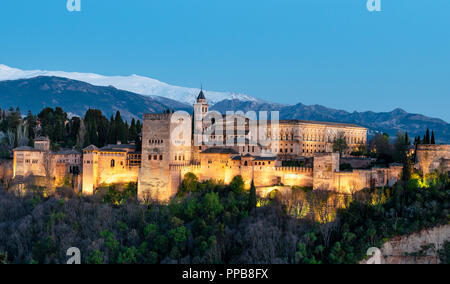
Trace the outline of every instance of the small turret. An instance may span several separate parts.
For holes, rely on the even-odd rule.
[[[37,137],[34,141],[34,148],[38,150],[47,151],[51,150],[50,149],[50,142],[49,138],[41,136],[42,137]]]
[[[197,98],[197,103],[206,103],[206,98],[204,94],[203,90],[201,90]]]

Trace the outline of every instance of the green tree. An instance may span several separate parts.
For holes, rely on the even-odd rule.
[[[88,145],[92,144],[98,147],[103,147],[108,143],[109,123],[108,119],[104,116],[100,110],[90,109],[85,113],[84,122],[87,133],[85,141],[85,145],[88,144]]]
[[[190,172],[186,174],[185,175],[182,182],[180,190],[180,193],[195,192],[198,190],[199,183],[196,175]]]
[[[335,152],[339,153],[342,158],[343,155],[348,149],[349,148],[345,137],[345,133],[343,132],[339,132],[336,138],[333,143],[333,152]]]
[[[434,131],[432,131],[431,139],[430,143],[434,145],[435,144],[436,144]]]
[[[36,118],[31,112],[29,110],[27,116],[25,120],[28,127],[28,137],[30,140],[30,141],[34,139],[36,136],[36,132],[37,122]]]
[[[238,194],[243,192],[244,190],[244,181],[241,175],[239,175],[234,177],[230,184],[230,187],[232,191]]]
[[[407,131],[405,134],[405,144],[407,145],[411,145],[411,144]]]
[[[251,185],[248,202],[248,211],[251,212],[256,209],[257,204],[256,189],[255,184],[254,186],[254,182],[252,179]]]
[[[6,253],[2,253],[0,250],[0,265],[3,264],[7,264],[7,255]]]
[[[135,141],[136,138],[138,133],[137,132],[135,119],[133,118],[131,122],[131,124],[129,128],[128,136],[128,140],[131,141]]]
[[[121,116],[120,111],[117,111],[114,120],[115,133],[116,143],[120,141],[122,143],[128,143],[128,128],[124,122]]]

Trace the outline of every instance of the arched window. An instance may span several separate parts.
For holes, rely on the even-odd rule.
[[[111,161],[111,166],[112,168],[115,167],[115,161],[113,158]]]

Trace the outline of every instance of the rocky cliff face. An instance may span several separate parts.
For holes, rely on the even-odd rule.
[[[442,247],[445,242],[450,240],[450,224],[429,229],[423,230],[421,232],[406,236],[398,236],[384,244],[384,245],[381,249],[381,264],[439,264],[440,262],[438,255],[438,252]],[[361,264],[367,264],[368,260],[364,260]]]

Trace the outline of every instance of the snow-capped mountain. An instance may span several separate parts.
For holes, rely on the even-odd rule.
[[[90,73],[65,72],[61,71],[23,70],[13,68],[0,64],[0,81],[23,79],[27,79],[39,76],[50,76],[61,77],[84,82],[97,86],[112,86],[118,89],[128,91],[150,97],[159,96],[164,97],[191,105],[195,102],[200,89],[175,86],[150,78],[136,75],[126,76],[106,76]],[[233,100],[257,102],[261,101],[248,95],[229,92],[223,92],[205,91],[206,97],[211,105],[224,100]]]

